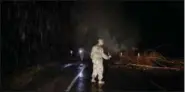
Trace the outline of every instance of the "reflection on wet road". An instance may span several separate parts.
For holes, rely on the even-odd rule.
[[[78,73],[74,79],[72,81],[68,87],[66,91],[67,92],[69,92],[73,86],[74,84],[77,80],[78,79],[83,78],[83,72],[86,67],[86,65],[85,64],[82,64],[78,65]],[[83,85],[82,82],[81,85]]]
[[[37,92],[64,92],[64,90],[66,90],[68,86],[76,75],[77,74],[76,67],[80,66],[79,65],[75,63],[70,63],[72,64],[67,64],[59,66],[60,68],[56,68],[56,66],[53,70],[53,68],[46,70],[45,70],[47,74],[47,75],[43,76],[43,75],[42,73],[42,78],[38,78],[40,79],[36,81],[39,81],[35,83],[46,81],[43,85],[37,87]],[[49,75],[50,75],[52,74],[48,71],[55,72],[53,71],[58,71],[58,69],[60,69],[60,71],[56,77],[50,76],[46,76]],[[49,81],[48,82],[49,77],[51,77],[51,81]],[[56,73],[55,74],[56,76]],[[43,80],[44,79],[46,80]]]
[[[183,70],[182,72],[172,71],[168,71],[164,70],[164,71],[155,70],[149,71],[131,70],[111,69],[109,67],[105,73],[104,79],[105,81],[105,85],[101,86],[94,84],[92,85],[90,81],[91,75],[91,71],[90,67],[87,67],[84,71],[84,77],[78,78],[78,79],[71,90],[71,92],[113,92],[133,91],[183,91],[184,84],[183,81]],[[179,79],[176,79],[177,78]]]
[[[54,77],[52,81],[46,83],[38,88],[37,92],[87,92],[112,92],[135,91],[183,91],[184,85],[184,80],[183,82],[184,77],[183,70],[182,72],[172,71],[160,71],[152,70],[148,71],[134,70],[111,68],[105,67],[105,72],[104,76],[105,84],[106,85],[100,86],[96,84],[91,84],[90,80],[91,76],[91,65],[76,63],[72,64],[68,64],[61,66],[63,67],[61,73],[56,77]],[[56,70],[50,70],[54,72]]]
[[[42,77],[43,78],[41,78],[36,82],[35,83],[35,84],[39,82],[48,81],[48,82],[43,83],[43,85],[37,87],[37,92],[65,92],[63,91],[67,92],[71,92],[71,90],[74,86],[74,85],[78,80],[79,79],[84,77],[84,73],[83,71],[85,70],[86,66],[85,64],[77,63],[68,63],[70,64],[61,65],[60,68],[61,71],[59,75],[58,73],[58,76],[50,78],[51,79],[49,82],[49,76],[44,76],[44,78],[42,74],[41,73]],[[51,72],[57,71],[58,71],[58,68],[53,68],[55,69],[51,68],[53,69],[48,69],[44,71],[49,75],[51,74]],[[81,86],[82,84],[83,86],[83,82],[81,82]],[[83,88],[82,86],[80,87]],[[48,71],[52,71],[50,72]],[[34,85],[33,83],[32,85]],[[56,76],[56,73],[55,74]]]

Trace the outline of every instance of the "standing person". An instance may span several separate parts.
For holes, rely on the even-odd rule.
[[[102,81],[103,77],[103,70],[104,72],[103,67],[103,59],[106,59],[107,60],[111,58],[110,54],[109,56],[105,54],[104,55],[103,47],[101,47],[105,44],[104,43],[103,39],[99,39],[98,42],[98,44],[94,45],[92,48],[91,52],[91,56],[90,56],[92,60],[93,65],[93,69],[91,82],[94,82],[92,83],[96,82],[95,79],[98,75],[98,83],[100,84],[104,84],[104,81]]]

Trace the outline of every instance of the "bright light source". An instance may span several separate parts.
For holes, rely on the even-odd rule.
[[[74,51],[70,50],[70,54],[73,54],[73,52]]]
[[[82,48],[80,48],[78,52],[81,60],[82,62],[84,58],[84,49]]]
[[[79,52],[80,54],[84,52],[83,51],[82,49],[79,49]]]

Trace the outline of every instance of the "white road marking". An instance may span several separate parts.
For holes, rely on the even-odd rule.
[[[72,66],[76,65],[76,63],[70,63],[63,65],[61,69],[62,69],[62,70]]]
[[[67,64],[62,67],[65,68],[72,66],[74,64]]]
[[[158,84],[151,80],[149,81],[155,86],[165,91],[166,91],[166,89]]]
[[[72,81],[69,86],[68,86],[66,91],[64,92],[69,92],[78,78],[79,78],[81,73],[83,72],[86,67],[85,65],[84,65],[81,70],[77,75]]]

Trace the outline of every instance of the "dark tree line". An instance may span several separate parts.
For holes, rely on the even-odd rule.
[[[33,65],[38,63],[43,62],[42,58],[50,60],[52,56],[52,52],[57,53],[64,52],[63,48],[69,47],[69,43],[73,40],[66,38],[71,35],[66,35],[71,32],[70,25],[68,16],[69,12],[70,11],[63,11],[67,8],[68,10],[71,8],[64,6],[65,4],[61,5],[58,3],[49,4],[37,3],[21,2],[17,3],[3,2],[2,7],[2,32],[1,30],[2,36],[2,59],[3,69],[7,71],[11,71],[15,69],[15,68],[26,67],[29,65]]]

